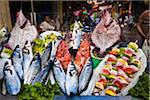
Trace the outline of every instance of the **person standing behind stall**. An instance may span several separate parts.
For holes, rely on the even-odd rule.
[[[146,39],[150,38],[149,37],[150,32],[149,34],[150,22],[150,18],[149,20],[150,16],[150,10],[145,10],[139,17],[137,23],[136,22],[136,27],[141,36],[140,45],[142,47],[145,40]]]
[[[143,47],[143,51],[144,51],[147,57],[147,66],[146,71],[149,72],[150,64],[150,48],[149,50],[150,46],[150,40],[149,42],[150,34],[150,30],[149,32],[150,24],[150,18],[149,20],[150,16],[150,10],[145,10],[139,17],[139,18],[136,24],[136,27],[141,36],[142,37],[140,41],[141,47]],[[143,45],[144,43],[144,41],[147,42],[147,45]],[[144,48],[148,47],[147,48],[147,49]],[[146,41],[144,40],[146,39]]]

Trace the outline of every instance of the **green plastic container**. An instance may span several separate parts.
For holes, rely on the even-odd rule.
[[[94,69],[97,67],[102,60],[104,58],[99,58],[92,56],[93,66]]]

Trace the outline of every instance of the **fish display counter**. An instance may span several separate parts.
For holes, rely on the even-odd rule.
[[[145,55],[135,42],[131,42],[125,47],[118,47],[118,41],[120,40],[121,30],[120,26],[118,25],[116,21],[112,19],[110,14],[106,7],[103,11],[102,16],[100,22],[88,29],[88,25],[83,25],[79,19],[75,19],[73,30],[68,32],[54,31],[48,30],[38,35],[36,30],[35,32],[35,27],[30,24],[21,11],[12,32],[9,33],[7,27],[3,27],[0,31],[0,67],[1,93],[5,96],[17,96],[21,100],[28,99],[47,100],[45,99],[56,100],[64,100],[68,99],[77,100],[84,99],[89,100],[90,99],[97,100],[97,99],[132,100],[129,92],[137,83],[140,77],[144,72],[147,65],[147,60]],[[22,24],[26,24],[24,28],[22,28]],[[87,15],[84,10],[82,12],[83,14]],[[18,32],[23,32],[17,36]],[[67,37],[67,33],[72,35]],[[20,35],[22,34],[29,34],[27,35]],[[115,42],[117,45],[114,46]]]

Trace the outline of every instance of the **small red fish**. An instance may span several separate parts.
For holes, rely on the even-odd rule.
[[[80,47],[78,50],[78,51],[75,58],[75,64],[77,67],[79,73],[80,73],[87,60],[90,56],[90,44],[88,40],[85,40],[81,42]]]
[[[61,42],[58,47],[57,49],[56,56],[56,57],[60,62],[64,70],[66,71],[69,63],[71,60],[71,55],[70,55],[68,46],[66,42],[65,41],[61,41]]]

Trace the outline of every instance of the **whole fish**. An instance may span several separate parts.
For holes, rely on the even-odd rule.
[[[78,84],[78,72],[73,62],[71,61],[68,66],[67,70],[66,79],[66,89],[67,95],[77,94]]]
[[[52,68],[52,61],[49,60],[42,68],[38,73],[34,79],[32,83],[33,84],[35,84],[37,82],[44,82],[45,83],[51,68]]]
[[[50,59],[52,47],[52,43],[49,43],[45,50],[44,51],[44,52],[41,58],[41,64],[42,66]]]
[[[57,82],[63,93],[66,93],[65,83],[66,81],[66,76],[62,66],[60,62],[56,57],[54,60],[53,72],[54,76],[54,77]]]
[[[75,21],[73,32],[72,36],[73,42],[73,49],[78,49],[80,45],[81,38],[82,34],[82,29],[81,28],[82,26],[80,21]]]
[[[41,67],[41,61],[39,53],[37,53],[33,58],[31,62],[30,66],[27,72],[25,73],[27,74],[24,81],[24,84],[31,84],[35,77],[39,71]]]
[[[21,80],[23,79],[23,65],[22,67],[23,59],[22,50],[19,46],[18,44],[15,48],[11,58],[12,58],[12,62],[16,72],[17,72],[18,75]]]
[[[78,91],[79,93],[83,91],[87,86],[91,77],[93,71],[92,66],[92,59],[90,58],[89,57],[83,68],[80,74],[79,79],[79,86]]]
[[[33,57],[33,54],[31,44],[29,41],[26,41],[25,45],[23,49],[23,64],[24,76],[24,80],[28,80],[26,79],[25,79],[27,74],[26,73],[29,68],[31,62]]]
[[[15,94],[19,93],[21,87],[21,83],[19,78],[16,72],[15,71],[15,70],[11,62],[12,61],[6,61],[5,65],[4,66],[4,79],[6,87],[7,92],[11,95],[17,95]]]

